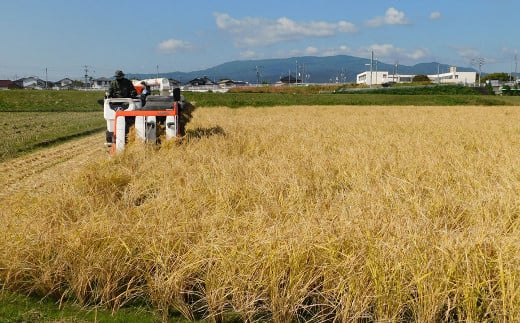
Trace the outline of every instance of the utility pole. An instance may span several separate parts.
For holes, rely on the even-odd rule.
[[[395,74],[397,77],[397,82],[394,76],[394,81],[397,83],[399,83],[399,78],[400,80],[398,69],[399,62],[400,61],[396,60],[395,65]]]
[[[256,71],[257,85],[260,84],[260,68],[262,68],[262,66],[256,66]]]
[[[372,85],[373,81],[372,83],[373,71],[373,67],[374,53],[375,52],[371,51],[371,55],[370,70],[370,88],[372,88]]]
[[[45,69],[45,76],[46,74],[45,78],[46,76],[45,89],[47,89],[48,85],[48,72],[46,67]]]
[[[516,50],[515,53],[515,83],[518,78],[518,74],[517,70],[518,66],[518,58]]]
[[[378,82],[378,60],[376,57],[375,64],[376,75],[375,78],[375,83],[377,86]]]
[[[298,85],[298,63],[296,59],[296,63],[295,78],[295,85]]]
[[[88,70],[89,66],[87,65],[82,66],[84,67],[85,75],[84,74],[85,79],[85,83],[84,86],[86,90],[88,83]]]
[[[484,58],[480,57],[479,58],[473,59],[472,60],[472,65],[477,66],[478,66],[479,72],[478,85],[480,88],[481,84],[481,75],[482,65],[484,64],[485,60]]]

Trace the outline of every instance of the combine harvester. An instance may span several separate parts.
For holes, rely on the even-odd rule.
[[[110,148],[110,154],[114,155],[123,151],[128,140],[127,136],[131,126],[135,126],[135,132],[136,140],[143,142],[157,143],[161,131],[164,129],[164,133],[166,140],[184,135],[184,129],[180,122],[180,112],[183,108],[185,103],[179,88],[171,89],[169,80],[165,78],[158,78],[154,79],[149,79],[132,81],[140,97],[144,86],[143,81],[147,86],[159,88],[159,95],[150,95],[145,98],[105,98],[103,102],[104,110],[104,117],[107,123],[106,140],[106,144]]]

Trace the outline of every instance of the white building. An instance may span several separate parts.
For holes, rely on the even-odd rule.
[[[386,71],[365,71],[357,75],[356,84],[379,85],[390,82],[401,83],[411,83],[415,75],[392,74]],[[477,73],[475,72],[457,72],[456,67],[450,67],[450,71],[446,73],[427,75],[432,83],[453,84],[475,84]]]
[[[433,75],[428,75],[428,77],[433,83],[454,84],[475,84],[476,82],[477,72],[457,72],[456,67],[450,67],[450,71],[446,73],[435,74]]]
[[[393,80],[389,78],[389,73],[386,71],[365,71],[365,72],[358,74],[357,73],[357,78],[356,83],[359,84],[373,85],[387,83]],[[393,77],[393,75],[390,76]]]
[[[112,79],[101,77],[102,78],[97,78],[92,80],[92,89],[102,90],[103,89],[108,89],[112,80]]]

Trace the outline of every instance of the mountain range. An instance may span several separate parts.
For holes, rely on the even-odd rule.
[[[128,77],[141,79],[159,77],[174,79],[184,84],[196,78],[206,77],[215,82],[225,79],[248,82],[252,84],[263,83],[276,83],[283,77],[290,75],[296,77],[295,69],[298,69],[298,79],[305,75],[305,83],[316,83],[355,82],[357,74],[370,70],[370,59],[344,55],[323,57],[306,56],[278,59],[248,60],[240,60],[224,63],[207,69],[189,72],[170,72],[155,74],[128,74]],[[434,62],[428,63],[421,63],[411,66],[395,64],[390,64],[374,60],[372,66],[372,71],[386,71],[390,74],[416,75],[421,74],[428,75],[448,72],[451,65]],[[457,71],[476,71],[475,69],[466,67],[457,67]]]

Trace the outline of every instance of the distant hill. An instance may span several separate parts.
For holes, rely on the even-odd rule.
[[[184,83],[196,78],[207,76],[210,80],[218,81],[224,79],[229,79],[248,82],[252,84],[261,83],[274,83],[279,81],[281,77],[288,76],[289,71],[294,78],[297,64],[298,65],[299,80],[303,72],[307,77],[306,81],[310,83],[351,82],[356,82],[356,75],[370,69],[370,59],[344,55],[323,57],[307,56],[278,59],[250,60],[233,61],[225,63],[203,70],[188,72],[174,72],[160,73],[159,77],[175,79]],[[432,74],[448,72],[451,65],[433,62],[429,63],[422,63],[411,66],[403,65],[397,65],[397,72],[401,74]],[[373,70],[387,71],[391,74],[395,73],[396,65],[374,61]],[[158,74],[127,74],[132,78],[153,78]],[[473,68],[457,67],[457,71],[477,71]]]

